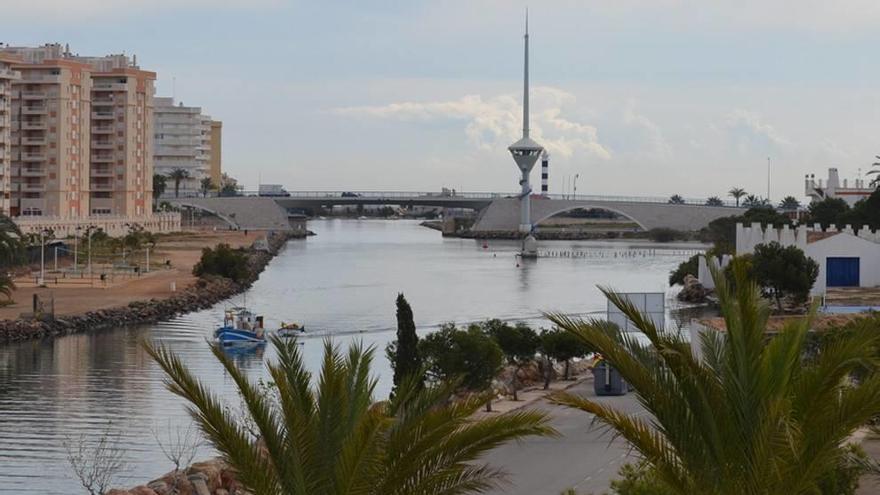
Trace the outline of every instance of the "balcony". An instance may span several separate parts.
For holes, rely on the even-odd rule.
[[[42,137],[34,137],[26,136],[21,139],[21,144],[28,146],[46,146],[47,142],[46,138]]]
[[[94,82],[91,89],[95,92],[118,91],[127,91],[127,84],[120,83],[98,82]]]
[[[106,182],[91,183],[91,191],[113,191],[113,187],[112,183]]]
[[[101,97],[94,97],[96,98],[92,98],[92,105],[95,106],[103,106],[112,105],[114,104],[114,100],[113,98]]]
[[[47,112],[46,106],[42,105],[38,105],[34,106],[21,106],[21,113],[24,115],[45,115]]]
[[[47,125],[45,122],[37,121],[20,121],[20,128],[24,130],[47,130]]]
[[[92,141],[91,148],[95,150],[113,150],[113,143],[110,141]]]
[[[46,153],[21,153],[21,161],[26,162],[40,162],[46,160]]]
[[[20,175],[24,177],[42,177],[46,175],[46,173],[44,169],[40,167],[25,167],[20,170]]]
[[[19,79],[20,77],[20,73],[16,71],[13,71],[9,69],[0,69],[0,78],[11,79]]]
[[[115,118],[115,114],[112,112],[105,112],[92,112],[90,117],[94,120],[112,120]]]
[[[97,155],[92,155],[90,159],[91,163],[113,163],[114,159],[113,155],[103,155],[95,154]]]
[[[39,91],[22,91],[21,94],[21,99],[26,100],[33,100],[44,99],[48,96],[46,93]]]
[[[90,175],[93,177],[113,177],[113,169],[106,167],[95,167],[90,170]]]
[[[40,183],[22,183],[21,186],[21,192],[45,192],[45,185]]]

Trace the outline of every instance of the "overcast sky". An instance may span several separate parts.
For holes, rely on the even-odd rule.
[[[517,138],[521,128],[522,26],[526,2],[494,0],[402,1],[332,0],[306,2],[272,0],[2,0],[0,41],[12,44],[68,43],[79,54],[136,53],[141,67],[158,72],[158,95],[171,95],[174,77],[177,98],[224,121],[224,169],[253,188],[258,181],[284,184],[290,189],[373,190],[439,190],[441,186],[471,191],[515,191],[517,171],[505,148]],[[804,173],[825,177],[827,167],[837,166],[845,178],[867,170],[880,149],[880,59],[880,2],[869,0],[740,0],[736,1],[634,0],[541,0],[530,7],[534,137],[551,151],[551,192],[561,192],[563,177],[579,173],[579,194],[722,196],[734,185],[765,196],[767,157],[773,165],[772,198],[790,194],[802,198]]]

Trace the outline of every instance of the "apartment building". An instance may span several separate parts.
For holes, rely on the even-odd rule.
[[[22,75],[12,82],[12,154],[10,215],[29,217],[39,216],[63,219],[97,216],[149,217],[152,213],[153,102],[155,73],[140,70],[134,61],[120,54],[97,57],[85,57],[71,54],[68,48],[56,43],[38,47],[18,47],[0,46],[0,55],[17,59],[11,66]]]
[[[209,116],[203,115],[200,107],[190,107],[178,102],[176,105],[172,97],[156,97],[155,102],[155,139],[154,160],[156,173],[169,176],[177,169],[186,170],[188,178],[180,182],[179,189],[175,192],[175,181],[169,180],[166,195],[172,196],[176,194],[182,197],[199,195],[201,180],[210,176],[211,161],[212,121]]]
[[[9,214],[11,201],[10,179],[11,175],[11,144],[12,82],[20,77],[20,74],[12,69],[13,64],[18,60],[8,56],[0,55],[0,213]]]
[[[71,60],[47,58],[38,63],[21,63],[12,65],[22,76],[13,83],[12,112],[12,137],[11,202],[9,211],[12,216],[45,216],[61,218],[75,218],[88,216],[89,125],[89,117],[91,93],[91,67],[87,64]]]

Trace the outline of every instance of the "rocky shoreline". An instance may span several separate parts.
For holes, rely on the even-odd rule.
[[[258,250],[252,246],[248,251],[248,277],[241,284],[222,277],[209,277],[199,279],[197,283],[168,298],[131,302],[127,306],[87,312],[81,315],[57,317],[53,319],[21,319],[0,321],[0,344],[47,338],[124,326],[152,323],[169,319],[184,313],[205,309],[223,300],[233,296],[249,288],[257,279],[268,263],[280,250],[288,240],[305,236],[297,233],[275,233],[268,236],[268,250]]]

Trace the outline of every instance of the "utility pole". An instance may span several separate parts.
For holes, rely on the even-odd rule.
[[[769,156],[767,159],[767,199],[768,203],[771,203],[770,193],[771,187],[771,161]]]

